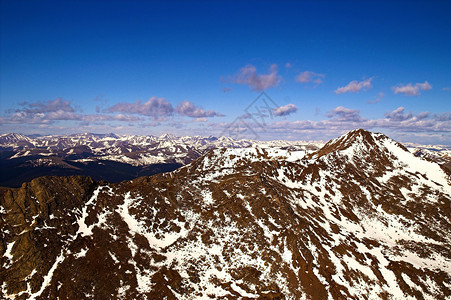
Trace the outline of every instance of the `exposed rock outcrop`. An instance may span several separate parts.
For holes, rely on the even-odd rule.
[[[41,178],[19,188],[6,191],[2,195],[1,264],[2,296],[13,295],[18,298],[103,299],[192,299],[199,298],[310,299],[413,298],[433,298],[442,299],[451,297],[451,188],[448,175],[436,164],[414,156],[401,145],[381,134],[358,130],[330,142],[317,152],[293,151],[273,147],[213,150],[188,165],[170,173],[141,178],[116,184],[97,183],[86,177]]]

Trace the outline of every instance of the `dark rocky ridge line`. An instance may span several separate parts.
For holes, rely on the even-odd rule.
[[[83,298],[116,299],[236,298],[241,297],[268,299],[323,299],[412,297],[418,299],[429,297],[440,299],[451,297],[451,248],[451,192],[450,187],[437,165],[418,160],[400,145],[382,135],[358,130],[330,142],[314,154],[270,148],[216,149],[172,173],[154,175],[114,184],[94,181],[87,177],[43,177],[24,184],[19,189],[1,189],[1,194],[0,297],[15,294],[17,299],[38,298],[79,299]],[[412,161],[428,166],[423,171],[408,163]]]
[[[73,176],[78,175],[91,177],[95,180],[99,181],[104,180],[113,183],[117,183],[126,180],[131,180],[143,176],[150,176],[161,173],[170,172],[184,165],[180,163],[161,163],[142,166],[135,166],[124,163],[112,161],[95,161],[83,163],[67,161],[57,157],[49,157],[40,165],[35,165],[28,160],[11,162],[6,160],[0,160],[0,169],[2,170],[0,176],[0,186],[7,187],[19,187],[24,183],[43,176]],[[30,158],[34,161],[38,160],[42,157]]]

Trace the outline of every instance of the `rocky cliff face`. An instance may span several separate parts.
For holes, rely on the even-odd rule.
[[[71,238],[77,230],[76,225],[77,216],[74,212],[83,207],[97,185],[89,177],[41,177],[29,183],[24,183],[20,189],[2,190],[1,211],[1,236],[0,251],[3,255],[0,261],[1,267],[1,275],[4,291],[6,286],[13,294],[20,291],[38,291],[45,282],[44,274],[48,274],[58,256],[67,246]],[[11,293],[3,292],[3,297]],[[24,298],[27,294],[23,292]]]
[[[328,143],[317,152],[293,151],[270,147],[213,150],[192,163],[173,172],[115,184],[95,182],[85,177],[48,177],[36,179],[18,189],[4,190],[1,200],[1,296],[22,299],[82,299],[153,299],[236,298],[240,297],[268,299],[429,298],[451,298],[451,188],[448,175],[436,164],[414,156],[401,145],[383,135],[357,130]]]

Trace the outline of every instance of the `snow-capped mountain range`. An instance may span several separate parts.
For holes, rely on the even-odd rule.
[[[173,170],[191,162],[212,149],[223,148],[240,148],[257,146],[262,147],[275,147],[294,150],[316,151],[323,146],[324,142],[290,141],[273,141],[235,140],[229,137],[211,137],[189,136],[179,137],[169,134],[165,134],[161,136],[120,136],[113,134],[95,134],[89,133],[60,136],[27,136],[15,133],[0,135],[0,167],[4,170],[9,170],[0,174],[0,186],[18,187],[24,182],[29,181],[36,177],[48,175],[85,175],[90,176],[97,180],[106,180],[112,182],[116,182]],[[425,146],[410,144],[408,149],[417,156],[436,162],[451,170],[451,148],[444,146]]]
[[[355,129],[344,136],[330,141],[317,150],[259,146],[213,149],[186,165],[171,172],[114,184],[94,181],[87,177],[41,177],[17,189],[1,190],[0,263],[0,297],[23,299],[238,299],[451,299],[451,178],[444,166],[415,155],[402,145],[381,134]]]
[[[84,146],[88,147],[95,153],[102,155],[125,153],[131,152],[142,149],[147,149],[152,148],[161,149],[179,146],[183,149],[194,148],[202,149],[205,148],[213,148],[228,147],[238,148],[247,147],[255,145],[268,146],[277,146],[281,147],[286,146],[311,144],[316,146],[324,144],[320,142],[293,141],[277,140],[273,141],[237,140],[225,136],[217,137],[186,136],[180,137],[169,134],[165,134],[158,137],[150,135],[146,136],[127,135],[121,136],[113,134],[97,134],[87,133],[62,136],[48,136],[30,137],[20,134],[10,133],[0,135],[0,148],[4,150],[14,150],[16,151],[34,149],[39,149],[45,153],[45,150],[52,152]],[[171,148],[172,152],[177,152],[177,148]]]
[[[91,176],[97,180],[104,180],[115,182],[172,170],[189,163],[213,148],[240,148],[258,145],[264,147],[286,147],[304,149],[317,149],[321,144],[317,143],[298,141],[271,141],[267,142],[247,140],[234,140],[228,137],[207,137],[193,136],[178,137],[168,134],[160,136],[118,136],[114,134],[79,134],[64,136],[53,136],[31,137],[13,133],[0,135],[0,167],[11,170],[0,177],[0,186],[18,187],[24,182],[40,176],[49,175],[84,175]]]

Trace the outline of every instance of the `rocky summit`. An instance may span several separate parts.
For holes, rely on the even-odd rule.
[[[20,299],[333,299],[451,299],[451,192],[450,177],[439,164],[414,155],[402,145],[381,134],[355,130],[326,144],[319,150],[285,149],[277,146],[213,149],[192,162],[172,172],[117,183],[97,182],[88,177],[40,177],[15,189],[1,189],[0,264],[0,297]]]

